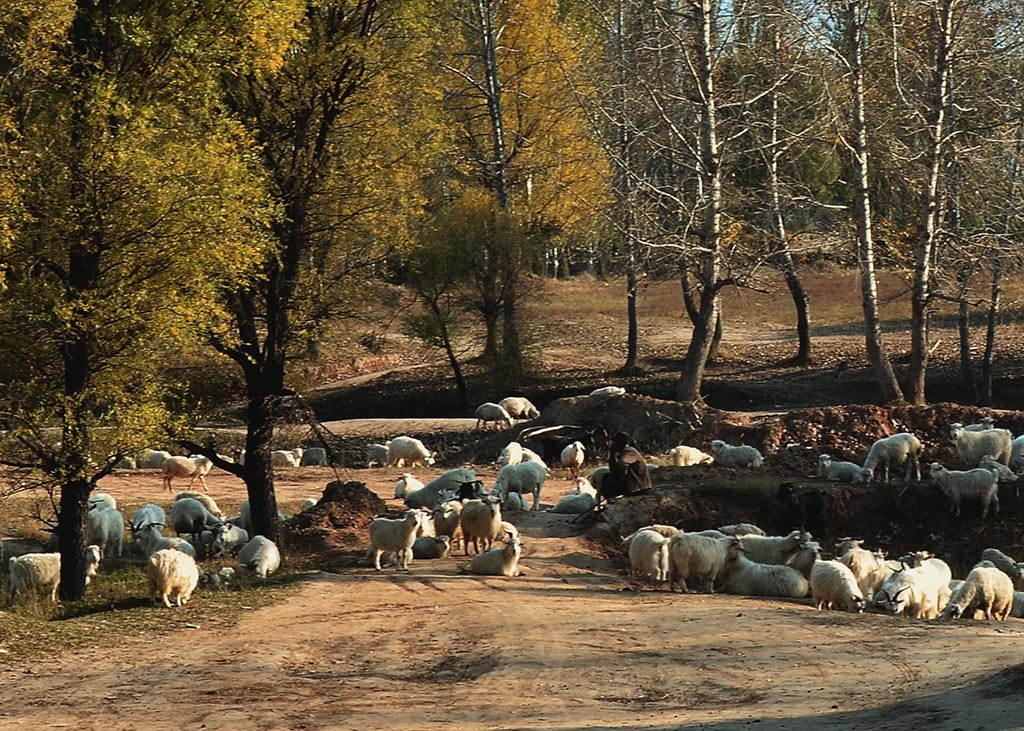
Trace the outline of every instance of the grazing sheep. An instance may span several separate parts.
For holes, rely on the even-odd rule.
[[[163,523],[133,523],[132,528],[133,537],[147,558],[159,550],[168,549],[178,550],[194,558],[196,554],[194,547],[187,540],[176,537],[166,537],[161,534]]]
[[[410,473],[405,472],[395,484],[394,498],[404,498],[408,494],[424,487],[424,483]]]
[[[529,511],[530,507],[525,497],[521,493],[510,492],[502,502],[502,509],[510,512],[525,511]]]
[[[205,481],[205,477],[214,465],[209,458],[201,455],[194,455],[190,457],[174,456],[164,461],[161,468],[162,481],[166,490],[171,491],[171,482],[174,477],[191,478],[188,486],[189,490],[196,479],[199,479],[204,491],[208,493],[208,487]]]
[[[822,536],[824,532],[825,499],[821,490],[813,489],[797,492],[791,483],[782,483],[777,491],[776,498],[781,507],[780,526],[781,530],[805,530],[816,536]]]
[[[848,567],[853,574],[863,597],[868,601],[872,601],[875,594],[892,574],[902,567],[898,564],[885,561],[883,556],[864,549],[857,545],[849,548],[841,553],[839,561]]]
[[[1016,588],[1020,589],[1024,589],[1024,562],[1017,562],[1013,559],[998,549],[992,548],[985,548],[981,554],[981,560],[985,561],[989,561],[997,568],[1008,576],[1013,582]]]
[[[965,471],[950,471],[937,462],[930,465],[930,474],[935,483],[950,500],[949,510],[959,516],[961,512],[960,506],[962,498],[979,499],[982,505],[981,517],[986,518],[991,504],[998,515],[999,509],[998,486],[998,472],[984,468],[978,468]]]
[[[507,465],[498,472],[493,492],[499,495],[504,499],[510,492],[517,492],[521,494],[533,493],[533,501],[532,510],[539,510],[541,489],[548,473],[544,467],[533,462],[524,462],[517,465]]]
[[[990,456],[1004,465],[1008,465],[1011,457],[1013,436],[1007,429],[992,429],[975,432],[966,431],[962,424],[954,423],[951,427],[951,436],[954,441],[959,455],[964,464],[969,467],[977,467],[985,455]]]
[[[486,429],[488,424],[492,423],[495,424],[495,428],[499,428],[503,425],[506,429],[512,427],[512,418],[508,412],[503,407],[496,403],[490,402],[485,402],[476,408],[474,414],[476,421],[476,429]]]
[[[473,469],[461,467],[449,470],[427,483],[424,487],[407,493],[404,500],[407,507],[412,508],[427,508],[432,509],[452,498],[444,496],[456,496],[463,485],[477,482],[475,473]]]
[[[161,599],[166,607],[171,608],[171,596],[175,599],[176,606],[180,607],[188,602],[199,581],[199,570],[194,559],[185,553],[170,549],[161,549],[149,557],[146,568],[150,595],[156,605]]]
[[[984,619],[1004,620],[1010,615],[1014,600],[1014,587],[1009,577],[995,566],[975,566],[952,595],[941,616],[945,618],[958,619],[965,615],[972,618],[980,611]]]
[[[218,556],[225,557],[237,554],[245,544],[249,541],[250,537],[247,531],[226,521],[216,532],[212,544],[212,554]]]
[[[139,469],[160,469],[166,460],[170,459],[172,455],[168,452],[163,450],[157,450],[147,449],[140,452],[136,455],[136,464]]]
[[[497,460],[499,468],[508,464],[520,464],[523,460],[523,448],[521,444],[517,442],[511,442],[502,449]]]
[[[418,533],[426,516],[419,510],[408,510],[402,519],[391,519],[380,517],[374,518],[369,527],[370,547],[374,557],[374,565],[377,570],[381,570],[380,558],[383,553],[394,552],[397,558],[396,564],[398,570],[408,570],[408,563],[412,556],[412,548]]]
[[[582,493],[568,494],[564,496],[552,507],[548,509],[548,512],[563,514],[581,514],[590,512],[597,506],[597,498],[587,492]]]
[[[526,397],[507,397],[498,402],[498,403],[509,415],[513,420],[530,420],[539,418],[540,412]]]
[[[826,609],[831,610],[836,609],[856,613],[862,613],[865,607],[865,599],[850,568],[839,561],[831,560],[816,562],[810,572],[810,585],[812,597],[818,610]]]
[[[258,535],[249,540],[238,552],[239,572],[243,577],[253,573],[257,578],[264,579],[279,568],[281,560],[280,553],[275,543],[264,536]]]
[[[683,445],[679,445],[672,448],[667,454],[673,466],[682,467],[687,467],[702,464],[710,464],[714,462],[714,457],[694,447]]]
[[[163,508],[152,503],[146,503],[137,510],[133,518],[130,526],[133,534],[144,526],[150,524],[154,524],[158,526],[162,529],[166,524],[166,515]]]
[[[116,499],[108,493],[102,492],[96,492],[88,497],[88,510],[92,511],[98,509],[111,509],[116,510],[117,506]]]
[[[730,547],[738,544],[736,537],[726,537],[721,539],[680,532],[669,538],[669,577],[670,591],[678,588],[684,592],[690,591],[686,584],[686,578],[698,578],[702,583],[702,590],[706,593],[714,593],[714,583],[724,568]]]
[[[426,536],[420,537],[415,539],[412,549],[414,559],[442,559],[450,557],[451,545],[451,537],[444,535],[440,536]]]
[[[766,532],[756,525],[748,523],[738,523],[724,526],[720,526],[717,531],[725,535],[735,536],[752,535],[766,536]]]
[[[903,432],[879,439],[874,442],[869,450],[863,466],[867,473],[867,480],[874,479],[880,466],[884,477],[882,481],[887,484],[890,482],[890,467],[906,463],[904,482],[909,482],[911,473],[915,475],[914,479],[920,482],[920,455],[923,447],[921,442],[914,434]]]
[[[14,604],[18,597],[33,593],[49,595],[51,602],[56,602],[60,582],[61,558],[59,553],[30,553],[15,557],[8,560],[10,604]],[[97,575],[101,558],[99,545],[88,545],[85,550],[86,585]]]
[[[819,463],[818,477],[831,481],[857,483],[866,482],[869,478],[869,473],[866,469],[855,463],[846,461],[834,461],[829,454],[821,454],[818,459]]]
[[[771,536],[749,535],[739,536],[740,543],[745,557],[754,562],[765,564],[786,564],[801,548],[802,544],[810,540],[811,536],[799,530],[795,530],[785,536]]]
[[[986,455],[980,460],[979,467],[990,470],[996,473],[999,482],[1016,482],[1019,478],[1017,474],[1012,471],[1009,467],[999,462],[993,457]]]
[[[175,501],[171,509],[171,522],[177,535],[191,534],[193,545],[201,545],[201,534],[205,531],[214,531],[220,528],[222,521],[215,516],[199,501],[193,498],[185,498]]]
[[[107,508],[105,509],[96,509],[88,511],[87,539],[88,543],[98,545],[101,551],[101,556],[105,555],[108,549],[113,548],[117,557],[122,555],[125,528],[125,520],[122,513],[114,509]]]
[[[274,467],[299,467],[301,463],[301,459],[304,451],[301,447],[288,450],[273,450],[271,453],[271,465]]]
[[[752,596],[771,596],[801,598],[808,594],[809,588],[807,579],[799,572],[789,566],[763,564],[752,561],[745,556],[742,547],[737,543],[731,543],[728,548],[725,563],[719,575],[727,592],[733,594]]]
[[[388,448],[387,444],[373,443],[368,443],[365,448],[366,462],[366,467],[369,468],[375,465],[379,466],[383,466],[387,465],[388,459]]]
[[[629,547],[629,557],[633,573],[649,576],[655,582],[663,582],[668,579],[669,567],[669,543],[670,539],[652,530],[641,530],[634,534]]]
[[[724,467],[760,467],[764,464],[762,454],[755,448],[747,445],[730,445],[720,439],[712,440],[711,448],[715,463]]]
[[[327,451],[325,447],[310,447],[303,450],[299,466],[320,466],[325,467],[329,466]]]
[[[938,559],[926,559],[916,566],[895,571],[883,584],[874,595],[873,603],[895,616],[902,616],[923,619],[935,619],[944,608],[949,598],[949,583],[951,578],[948,567]]]
[[[584,445],[579,441],[575,441],[564,447],[560,455],[560,461],[563,467],[568,468],[573,479],[580,477],[580,471],[585,460],[585,452]]]
[[[400,436],[394,438],[387,443],[387,465],[391,467],[401,467],[406,463],[410,466],[432,466],[435,462],[434,456],[419,439],[406,436]]]
[[[473,557],[468,568],[469,574],[514,577],[519,575],[518,562],[521,555],[521,541],[517,538],[513,538],[503,547],[490,549]]]
[[[175,501],[181,500],[185,498],[191,498],[197,500],[203,504],[211,514],[218,518],[223,518],[224,514],[213,498],[206,494],[187,491],[177,493]]]
[[[458,501],[450,501],[435,508],[432,515],[436,536],[448,536],[451,540],[453,547],[462,539],[462,534],[460,522],[462,507],[462,503]]]
[[[502,530],[501,526],[502,520],[499,500],[496,496],[492,495],[484,498],[466,501],[463,505],[460,517],[460,525],[462,530],[465,555],[469,555],[469,545],[472,541],[475,553],[481,553],[481,543],[484,549],[488,549],[498,537]]]
[[[624,388],[616,386],[607,386],[595,389],[588,394],[588,397],[610,397],[623,395],[627,392]]]

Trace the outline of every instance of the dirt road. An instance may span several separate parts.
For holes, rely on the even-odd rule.
[[[318,729],[420,731],[435,723],[458,729],[904,729],[927,723],[929,731],[1024,728],[1024,670],[1017,668],[992,681],[991,676],[1022,661],[1024,622],[928,622],[816,612],[807,602],[666,593],[628,578],[593,551],[567,517],[543,513],[513,516],[524,537],[523,578],[503,579],[464,576],[456,571],[466,558],[414,563],[409,574],[356,569],[340,575],[312,574],[286,602],[247,613],[236,626],[201,626],[156,639],[140,635],[131,645],[97,646],[0,672],[0,729],[72,728],[93,731],[204,729],[215,731]],[[285,471],[278,480],[279,499],[286,506],[318,493],[331,471],[312,468]],[[159,497],[159,477],[136,473],[109,479],[101,486],[129,505]],[[360,470],[345,476],[364,480],[383,497],[391,496],[395,470]],[[211,479],[211,490],[223,506],[243,499],[241,483],[223,474]],[[570,487],[568,480],[558,474],[543,495],[547,506]]]

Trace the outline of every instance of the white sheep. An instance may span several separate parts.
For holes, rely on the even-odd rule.
[[[950,471],[937,462],[930,465],[930,474],[935,483],[950,500],[949,510],[959,516],[961,512],[960,505],[963,498],[980,500],[982,505],[981,517],[986,518],[991,504],[998,515],[999,509],[998,486],[998,472],[985,468],[978,468],[965,471]]]
[[[1024,434],[1013,439],[1011,443],[1011,456],[1009,466],[1019,473],[1024,467]]]
[[[882,481],[886,483],[890,483],[890,467],[906,463],[904,482],[909,482],[911,473],[915,475],[914,479],[920,482],[920,455],[922,451],[922,443],[914,434],[903,432],[876,440],[872,445],[866,457],[863,467],[867,472],[868,480],[874,479],[881,466],[884,477]]]
[[[244,545],[248,542],[250,537],[247,531],[229,522],[225,522],[216,532],[212,544],[212,553],[217,556],[226,557],[230,554],[233,555],[238,553]]]
[[[462,530],[465,555],[469,555],[469,545],[472,541],[475,553],[480,553],[482,544],[484,549],[488,549],[498,537],[502,530],[501,510],[498,497],[491,495],[481,499],[475,499],[464,502],[460,517],[460,525]]]
[[[502,500],[502,509],[511,512],[526,511],[530,511],[530,506],[527,500],[521,493],[511,492]]]
[[[684,445],[679,445],[672,448],[667,454],[673,466],[686,467],[702,464],[710,464],[714,462],[714,457],[706,453],[695,447]]]
[[[168,549],[178,550],[194,558],[196,554],[194,547],[187,540],[176,537],[164,537],[161,532],[163,523],[142,523],[137,525],[133,522],[132,529],[133,536],[147,558],[159,550]]]
[[[499,468],[508,464],[520,464],[523,460],[523,448],[521,444],[517,442],[511,442],[502,449],[497,460]]]
[[[519,530],[512,523],[503,520],[500,525],[501,527],[501,531],[497,539],[499,541],[506,543],[515,538],[519,538]]]
[[[410,473],[404,472],[395,485],[394,498],[403,498],[408,494],[424,487],[424,483]]]
[[[153,503],[146,503],[137,510],[131,522],[131,529],[133,534],[144,526],[150,524],[158,525],[162,530],[166,525],[166,515],[163,508]]]
[[[56,602],[60,582],[61,558],[59,553],[30,553],[10,558],[8,562],[9,578],[10,602],[13,605],[17,598],[32,593],[38,593],[49,596],[51,602]],[[87,585],[97,574],[101,558],[99,545],[88,545],[85,550],[85,581]]]
[[[763,564],[752,561],[745,556],[742,549],[738,543],[731,543],[728,548],[725,564],[719,576],[727,593],[751,596],[771,596],[801,598],[806,596],[809,590],[808,581],[800,572],[788,566]]]
[[[849,548],[840,555],[839,561],[848,567],[854,576],[862,595],[866,601],[871,601],[878,590],[893,573],[901,568],[899,564],[885,561],[883,556],[864,549],[857,545]]]
[[[548,512],[562,514],[581,514],[590,512],[596,507],[597,501],[595,497],[588,493],[584,492],[582,493],[571,493],[564,496],[552,507],[548,509]]]
[[[560,461],[563,467],[569,469],[571,475],[574,479],[579,477],[581,468],[585,460],[585,449],[583,444],[579,441],[575,441],[570,444],[565,446],[560,454]]]
[[[139,469],[159,469],[163,467],[164,462],[172,456],[168,451],[161,450],[144,449],[136,455],[136,464]]]
[[[208,458],[201,455],[194,455],[190,457],[173,456],[164,461],[161,467],[162,482],[167,492],[171,491],[171,482],[174,477],[191,478],[187,488],[191,488],[195,480],[199,479],[204,491],[208,491],[208,487],[205,481],[205,477],[213,466]]]
[[[88,497],[88,510],[92,511],[98,509],[111,509],[116,510],[117,506],[116,499],[108,493],[102,492],[96,492]]]
[[[112,548],[118,557],[122,556],[125,527],[125,520],[123,514],[115,509],[105,508],[88,511],[87,534],[88,543],[98,545],[101,551],[101,556],[106,555],[108,549]]]
[[[869,471],[853,462],[832,460],[831,455],[821,454],[818,459],[819,463],[818,477],[831,481],[857,483],[867,482],[869,476]]]
[[[193,545],[201,543],[201,534],[205,531],[213,531],[219,528],[223,521],[215,516],[198,500],[186,497],[174,502],[171,509],[171,522],[177,535],[190,534],[193,540]]]
[[[766,532],[758,526],[750,523],[738,523],[717,527],[718,532],[727,535],[735,536],[756,535],[765,536]]]
[[[303,467],[308,466],[318,466],[325,467],[329,466],[327,451],[325,447],[310,447],[303,450],[299,465]]]
[[[382,466],[387,466],[388,454],[388,448],[387,444],[373,443],[368,443],[365,448],[366,462],[367,469],[375,465]]]
[[[669,543],[670,539],[653,530],[641,530],[634,534],[629,546],[629,557],[633,573],[649,576],[655,582],[663,582],[668,579],[669,569]]]
[[[669,541],[669,581],[671,590],[678,588],[685,593],[689,591],[686,582],[686,578],[696,578],[702,582],[702,588],[705,593],[714,593],[714,583],[724,568],[730,546],[738,545],[737,539],[727,537],[722,539],[679,532],[672,536]]]
[[[526,397],[507,397],[499,401],[498,405],[505,409],[509,415],[514,420],[529,420],[539,418],[540,412]]]
[[[238,552],[239,571],[242,576],[253,574],[260,579],[264,579],[280,567],[281,558],[279,550],[274,542],[264,536],[258,535],[249,540]]]
[[[420,510],[408,510],[402,519],[391,519],[379,517],[372,520],[369,527],[370,547],[374,557],[374,565],[377,570],[381,570],[380,559],[381,555],[388,552],[396,553],[398,570],[408,570],[408,563],[412,556],[412,548],[425,516]]]
[[[1024,562],[1018,562],[998,549],[992,548],[985,548],[981,554],[981,560],[985,561],[989,561],[997,568],[1007,575],[1013,582],[1016,588],[1020,589],[1024,589]]]
[[[414,559],[442,559],[450,557],[451,545],[451,537],[444,535],[440,536],[423,536],[415,539],[412,549]]]
[[[431,510],[459,493],[460,488],[464,485],[476,482],[476,474],[473,469],[461,467],[449,470],[429,482],[423,487],[406,494],[404,500],[406,506],[410,508],[427,508]]]
[[[161,599],[166,607],[171,608],[171,596],[175,599],[176,606],[180,607],[188,602],[199,581],[199,570],[193,557],[179,551],[170,549],[161,549],[149,557],[146,568],[150,594],[155,604]]]
[[[802,545],[811,539],[810,534],[796,530],[785,536],[739,535],[740,542],[744,555],[753,562],[765,564],[787,564],[797,552],[801,550]]]
[[[606,386],[595,389],[588,394],[589,397],[610,397],[623,395],[627,392],[624,388],[616,386]]]
[[[954,441],[959,455],[964,464],[969,467],[977,467],[984,456],[988,455],[1004,465],[1008,465],[1011,457],[1013,436],[1007,429],[992,429],[975,432],[966,431],[962,424],[954,423],[951,427],[951,436]]]
[[[926,561],[921,565],[895,571],[875,593],[873,600],[874,604],[894,615],[922,619],[935,619],[944,608],[949,598],[949,582],[951,578],[947,566],[944,572]]]
[[[989,430],[993,428],[995,422],[994,418],[990,416],[986,416],[981,419],[979,423],[965,425],[963,430],[970,432],[977,432]]]
[[[191,498],[197,500],[203,504],[211,514],[218,518],[223,518],[224,514],[212,497],[204,493],[198,493],[190,491],[183,491],[176,494],[175,501],[181,500],[187,498]]]
[[[712,441],[711,448],[715,463],[724,467],[760,467],[764,464],[762,454],[755,448],[747,445],[731,445],[719,439]]]
[[[541,490],[547,475],[547,469],[534,462],[524,462],[517,465],[506,465],[498,473],[493,491],[504,499],[510,491],[522,494],[533,493],[533,498],[532,510],[537,511],[539,507]]]
[[[281,449],[272,451],[270,456],[271,460],[272,467],[300,467],[302,456],[305,451],[301,448],[294,448],[285,450]]]
[[[865,607],[865,599],[856,579],[848,566],[836,560],[816,561],[810,572],[809,583],[813,600],[817,609],[838,609],[849,612],[862,613]]]
[[[821,551],[820,544],[812,540],[808,540],[801,544],[801,545],[796,553],[792,556],[786,564],[798,571],[805,576],[809,578],[812,568],[820,559],[820,555]]]
[[[646,530],[652,530],[667,538],[671,538],[677,534],[684,533],[681,529],[665,524],[650,524],[641,527],[629,535],[622,539],[622,547],[627,553],[631,544],[632,539],[640,532]]]
[[[477,575],[499,576],[514,577],[519,575],[518,564],[521,554],[521,541],[517,538],[513,538],[501,548],[492,548],[473,557],[468,568],[468,572]]]
[[[308,497],[304,498],[300,504],[300,512],[304,512],[311,509],[316,506],[319,502],[317,498]]]
[[[503,407],[496,403],[490,402],[485,402],[477,407],[474,412],[476,420],[476,429],[486,429],[488,424],[493,423],[497,429],[502,427],[509,428],[512,426],[512,418],[509,413]]]
[[[1004,620],[1010,615],[1014,600],[1014,587],[1009,577],[999,569],[993,566],[975,566],[952,595],[941,615],[945,618],[958,619],[965,615],[973,619],[978,611],[985,619]]]
[[[534,451],[524,447],[522,449],[522,458],[521,463],[532,463],[537,464],[544,468],[547,473],[547,466],[542,457]]]
[[[462,508],[462,503],[454,499],[441,505],[434,509],[431,517],[435,527],[435,533],[438,537],[447,535],[451,540],[453,548],[462,538],[460,520]]]
[[[419,439],[407,436],[400,436],[394,438],[387,443],[388,452],[387,457],[387,465],[391,467],[401,467],[406,464],[410,466],[432,466],[435,462],[435,457]]]
[[[597,492],[595,488],[586,477],[575,477],[573,487],[569,493],[573,495],[578,494],[587,494],[596,498]]]

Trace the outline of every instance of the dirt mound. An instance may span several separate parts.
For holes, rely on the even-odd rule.
[[[384,501],[368,488],[365,483],[354,481],[345,482],[333,481],[327,485],[318,503],[312,508],[297,515],[281,526],[281,540],[289,557],[300,562],[306,557],[315,556],[321,564],[325,555],[330,560],[338,560],[364,548],[367,543],[367,527],[372,518],[388,511]]]

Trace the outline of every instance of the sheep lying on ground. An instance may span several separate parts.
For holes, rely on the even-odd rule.
[[[517,492],[521,494],[533,493],[533,499],[532,510],[539,510],[541,489],[548,473],[544,467],[533,462],[524,462],[517,465],[507,465],[498,472],[493,492],[499,495],[504,499],[510,492]]]
[[[248,532],[238,526],[236,526],[229,522],[225,522],[216,532],[212,545],[212,554],[223,557],[237,554],[250,538]]]
[[[754,535],[765,536],[766,534],[764,530],[757,526],[749,523],[737,523],[717,528],[718,532],[727,535],[733,536]]]
[[[304,451],[301,447],[287,450],[273,450],[271,453],[271,465],[274,467],[299,467],[301,463],[301,459]]]
[[[401,467],[405,464],[412,466],[418,465],[423,466],[432,466],[435,462],[434,456],[419,439],[406,436],[399,436],[394,438],[387,443],[387,466]]]
[[[512,492],[506,496],[502,502],[502,509],[511,512],[530,511],[530,505],[526,497],[518,493]]]
[[[1001,551],[994,548],[985,548],[981,554],[981,560],[986,561],[990,561],[994,566],[1007,575],[1018,589],[1024,589],[1024,562],[1018,562]]]
[[[694,447],[683,445],[674,446],[667,454],[673,466],[686,467],[702,464],[710,464],[714,462],[714,457]]]
[[[505,409],[511,418],[515,420],[526,420],[539,418],[540,412],[526,397],[507,397],[499,401],[498,405]]]
[[[496,403],[490,402],[485,402],[476,408],[474,414],[476,421],[476,429],[486,429],[489,424],[493,423],[497,429],[503,428],[510,428],[512,425],[512,418],[508,412],[503,407]]]
[[[678,588],[684,592],[690,591],[686,583],[686,578],[700,579],[704,593],[714,593],[714,583],[724,568],[730,547],[738,545],[738,540],[734,538],[719,539],[687,533],[678,532],[669,539],[668,551],[669,557],[669,575],[670,591]]]
[[[373,443],[368,443],[365,448],[366,462],[366,467],[369,468],[375,465],[380,466],[386,466],[388,458],[388,448],[387,444]]]
[[[440,536],[424,536],[415,539],[412,549],[414,559],[441,559],[449,557],[451,549],[451,538],[447,536],[444,535]]]
[[[474,556],[468,567],[468,573],[479,575],[514,577],[519,575],[518,562],[521,555],[521,541],[517,538],[513,538],[501,548],[493,548]]]
[[[989,430],[993,428],[995,421],[993,417],[989,416],[984,416],[980,421],[980,423],[970,424],[963,426],[964,430],[970,432],[976,432]]]
[[[199,581],[199,570],[194,559],[190,556],[177,550],[163,549],[157,551],[149,557],[146,568],[150,593],[155,605],[160,599],[168,609],[171,605],[171,596],[175,599],[176,606],[180,607],[188,602]]]
[[[532,450],[524,447],[522,449],[522,458],[521,463],[526,463],[528,462],[540,465],[542,467],[547,471],[547,465],[541,456]]]
[[[795,530],[785,536],[772,536],[746,535],[738,537],[745,557],[751,561],[764,564],[786,564],[800,550],[802,545],[811,539],[810,535],[799,530]]]
[[[406,493],[404,501],[408,508],[425,508],[432,509],[458,495],[462,486],[476,482],[476,474],[474,470],[467,468],[462,467],[449,470],[427,483],[423,488]]]
[[[862,613],[865,607],[865,599],[851,570],[843,563],[833,560],[815,562],[810,572],[810,586],[813,600],[817,609],[838,609],[849,612]]]
[[[394,498],[403,498],[408,494],[420,489],[424,488],[424,483],[410,473],[405,472],[395,484]]]
[[[257,578],[264,579],[279,568],[281,560],[280,553],[275,543],[264,536],[258,535],[250,539],[238,552],[239,572],[243,577],[253,573]]]
[[[420,510],[408,510],[402,519],[391,519],[379,517],[371,521],[369,529],[370,543],[369,551],[373,553],[374,566],[377,570],[381,570],[380,558],[382,554],[392,552],[396,554],[396,563],[398,570],[408,570],[408,562],[412,557],[412,548],[425,516]]]
[[[590,512],[595,508],[597,501],[595,497],[588,493],[584,492],[574,494],[570,493],[562,497],[555,505],[548,509],[548,512],[563,514],[581,514]]]
[[[730,445],[720,439],[712,440],[711,448],[715,463],[724,467],[760,467],[764,464],[762,454],[755,448],[747,445]]]
[[[649,576],[655,583],[667,581],[669,570],[669,554],[668,545],[670,539],[653,530],[641,530],[633,535],[629,547],[629,557],[633,573]]]
[[[166,490],[171,491],[171,482],[174,477],[191,478],[188,487],[191,488],[195,480],[199,479],[204,491],[208,492],[208,487],[205,481],[205,477],[209,472],[213,465],[212,461],[201,455],[194,455],[190,457],[174,456],[164,461],[161,467],[162,481]]]
[[[329,466],[327,451],[325,447],[308,447],[303,452],[300,461],[300,466]]]
[[[866,482],[869,476],[868,470],[855,463],[846,461],[834,461],[829,454],[822,454],[818,457],[819,463],[818,477],[831,481],[857,483]]]
[[[923,449],[921,441],[911,433],[903,432],[879,439],[874,442],[869,450],[863,466],[867,470],[868,480],[875,478],[879,472],[879,467],[883,476],[882,482],[890,483],[890,468],[900,464],[906,464],[904,481],[908,482],[913,472],[915,480],[920,481],[920,455]]]
[[[728,593],[751,596],[771,596],[801,598],[807,595],[809,588],[807,579],[799,572],[789,566],[760,564],[749,560],[745,555],[739,543],[729,544],[724,567],[719,575]]]
[[[1013,438],[1011,432],[1005,429],[991,429],[974,432],[966,430],[962,424],[953,423],[950,432],[954,441],[959,455],[964,464],[969,467],[977,467],[985,455],[990,456],[1004,465],[1008,465],[1011,457]]]
[[[51,602],[56,602],[60,582],[61,558],[59,553],[30,553],[10,558],[8,562],[10,601],[12,606],[18,598],[26,596],[31,593],[37,593],[49,596]],[[99,546],[89,545],[85,550],[86,584],[90,583],[91,579],[96,576],[101,559]]]
[[[960,505],[963,498],[980,500],[982,507],[981,517],[985,519],[991,505],[994,509],[998,515],[999,509],[998,486],[998,475],[996,471],[984,468],[978,468],[965,471],[950,471],[937,462],[930,465],[930,474],[935,483],[950,500],[949,510],[959,516],[961,512]]]
[[[976,612],[980,612],[985,619],[1005,620],[1010,614],[1013,606],[1014,596],[1013,584],[1007,575],[994,566],[975,566],[955,592],[942,612],[942,617],[947,618],[958,619],[965,615],[970,618],[974,618]]]
[[[589,397],[608,397],[625,395],[626,391],[624,388],[616,386],[607,386],[595,389],[588,394]]]
[[[462,530],[465,555],[469,555],[469,545],[472,541],[475,553],[481,553],[481,543],[484,550],[489,549],[502,531],[502,522],[500,505],[496,496],[492,495],[478,500],[469,500],[464,503],[460,517],[460,525]]]
[[[580,472],[585,460],[585,450],[583,444],[578,441],[574,441],[563,449],[560,456],[562,466],[568,468],[571,474],[574,479],[580,477]]]

